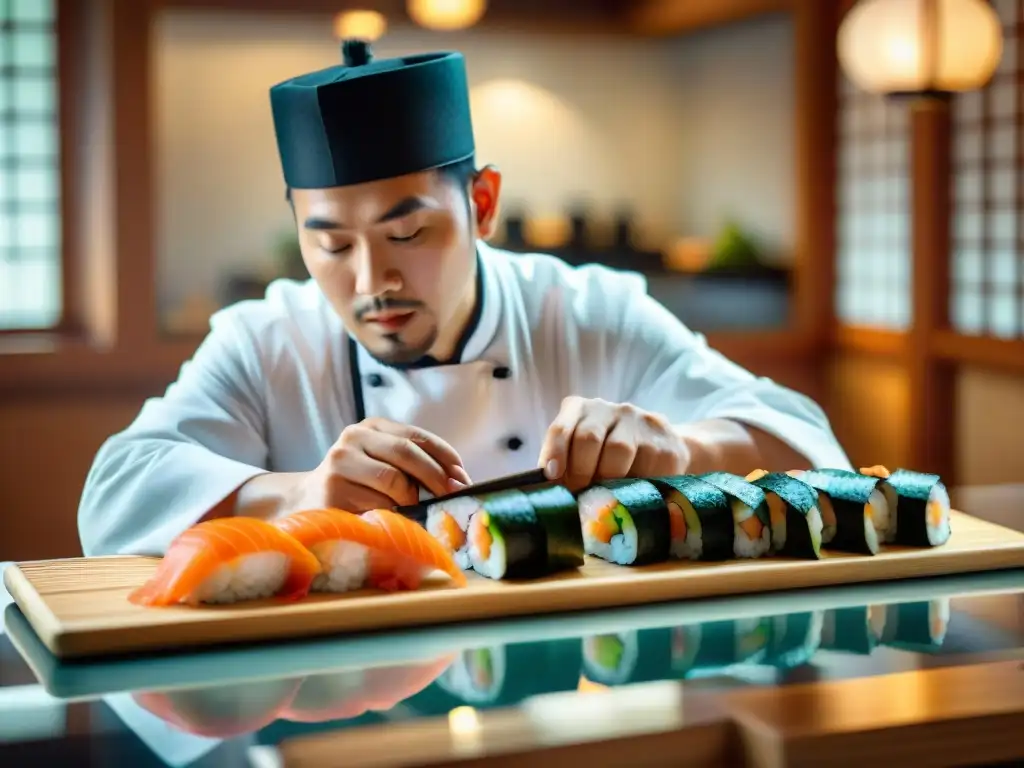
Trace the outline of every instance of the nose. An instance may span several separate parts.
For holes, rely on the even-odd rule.
[[[357,295],[376,296],[391,291],[398,291],[402,286],[401,277],[397,270],[393,269],[387,259],[373,253],[372,249],[365,242],[356,246],[353,262],[356,273],[355,288]]]

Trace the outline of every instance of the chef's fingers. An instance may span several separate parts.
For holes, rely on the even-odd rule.
[[[538,466],[544,468],[546,476],[549,480],[559,480],[566,471],[570,444],[576,425],[582,415],[584,401],[580,398],[570,397],[564,400],[559,413],[548,429],[539,456]]]
[[[406,473],[389,463],[365,454],[345,468],[344,479],[354,485],[359,485],[390,500],[384,508],[416,504],[420,501],[419,489]]]
[[[590,484],[594,478],[605,440],[610,431],[615,425],[610,419],[611,414],[603,408],[598,407],[587,410],[576,426],[570,443],[567,460],[566,485],[569,489],[575,491],[583,488]]]
[[[406,439],[416,445],[424,452],[433,458],[446,472],[446,478],[453,478],[466,485],[472,482],[457,451],[446,441],[434,434],[421,428],[389,421],[382,420],[373,424],[375,430]],[[447,488],[437,495],[449,492],[451,488]]]
[[[416,481],[435,496],[444,495],[450,491],[448,483],[449,476],[445,469],[418,444],[409,439],[392,434],[374,431],[367,434],[363,441],[363,448],[368,456],[396,469],[409,480]],[[418,491],[414,496],[412,503],[418,501]]]
[[[629,420],[619,420],[608,434],[604,441],[595,476],[602,479],[614,479],[627,477],[634,463],[638,448],[634,428]]]
[[[683,471],[679,466],[679,457],[670,444],[664,440],[650,440],[639,444],[636,456],[629,474],[636,477],[647,477],[679,474]]]

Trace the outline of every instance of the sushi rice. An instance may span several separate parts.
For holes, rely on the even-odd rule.
[[[287,579],[291,563],[287,553],[272,551],[264,551],[241,556],[218,567],[201,583],[187,602],[194,605],[199,603],[224,604],[272,597],[280,591]]]
[[[583,530],[585,552],[616,564],[626,564],[634,562],[637,556],[638,540],[637,530],[630,514],[610,489],[600,486],[594,486],[582,492],[577,499]]]
[[[469,570],[471,566],[468,539],[468,532],[473,518],[482,508],[481,501],[474,496],[463,496],[454,498],[428,506],[426,527],[428,532],[444,546],[453,556],[458,566],[464,570]]]
[[[763,525],[752,508],[738,499],[730,498],[734,524],[734,553],[739,558],[759,558],[767,554],[771,545],[771,530],[769,526]]]
[[[503,690],[506,674],[505,646],[488,647],[467,649],[463,650],[439,678],[437,682],[440,688],[470,704],[487,704],[495,701]]]
[[[585,674],[591,681],[607,685],[620,685],[629,682],[637,663],[639,647],[637,631],[629,631],[617,633],[587,636],[583,638],[582,644]]]
[[[314,579],[311,591],[341,593],[361,589],[366,583],[369,574],[370,560],[370,549],[361,544],[341,539],[319,542],[310,548],[321,564],[322,570]]]

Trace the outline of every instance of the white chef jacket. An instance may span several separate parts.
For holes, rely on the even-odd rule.
[[[358,374],[353,376],[347,332],[314,281],[277,280],[262,299],[239,302],[214,314],[208,335],[163,396],[149,399],[131,425],[104,442],[87,477],[78,514],[84,554],[163,554],[171,540],[243,483],[263,471],[294,472],[315,469],[345,427],[356,422],[359,392],[366,415],[420,426],[447,440],[459,453],[474,483],[536,467],[545,432],[569,395],[629,403],[664,415],[674,424],[717,418],[733,419],[760,428],[788,443],[816,466],[851,468],[821,409],[807,397],[751,373],[716,352],[647,293],[644,277],[595,265],[573,267],[548,254],[513,254],[478,243],[482,300],[456,362],[399,370],[378,362],[356,344]]]

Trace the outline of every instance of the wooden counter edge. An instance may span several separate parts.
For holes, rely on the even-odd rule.
[[[1024,662],[1013,660],[829,682],[765,688],[748,688],[718,693],[682,691],[679,727],[643,731],[625,722],[622,733],[602,734],[597,726],[589,739],[559,743],[545,735],[522,707],[474,712],[480,726],[471,739],[455,738],[447,716],[360,728],[287,740],[280,744],[281,765],[290,768],[345,766],[349,768],[372,768],[449,765],[496,768],[529,761],[531,768],[564,768],[568,760],[605,766],[748,766],[755,768],[850,765],[860,768],[867,762],[909,768],[1008,761],[1024,758]],[[571,699],[606,697],[611,710],[630,687],[599,694],[566,694],[566,714],[574,716]],[[667,689],[681,684],[668,682],[645,687]]]

